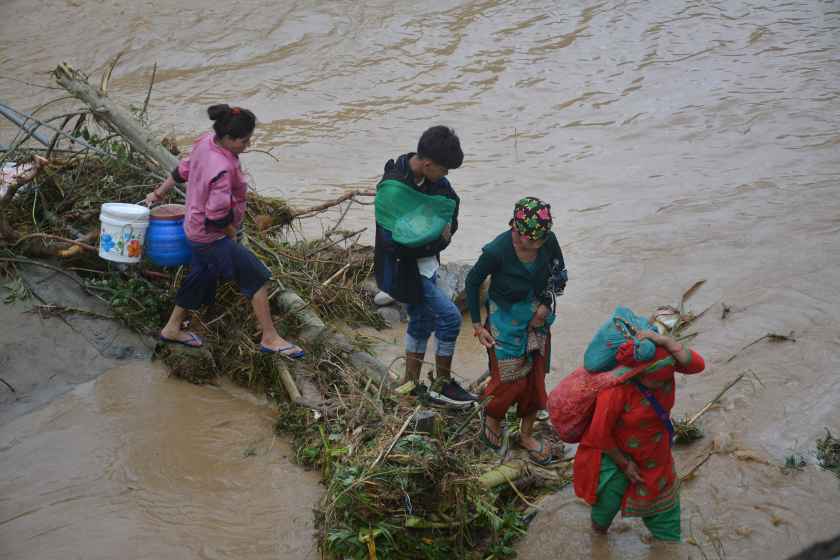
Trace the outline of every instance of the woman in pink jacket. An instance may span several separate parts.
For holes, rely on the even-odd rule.
[[[204,343],[195,333],[182,330],[181,325],[188,311],[213,302],[219,278],[235,281],[244,295],[250,299],[262,332],[260,348],[264,352],[279,352],[291,358],[302,358],[304,350],[280,337],[272,321],[268,299],[268,283],[271,277],[270,271],[255,255],[235,240],[245,214],[247,186],[238,156],[248,148],[256,122],[254,114],[246,109],[224,105],[215,105],[208,108],[208,116],[213,122],[213,132],[207,132],[197,139],[188,158],[184,159],[166,180],[146,197],[148,206],[159,202],[177,182],[187,182],[186,214],[183,226],[193,254],[190,270],[177,293],[175,308],[160,334],[160,340],[199,347]]]

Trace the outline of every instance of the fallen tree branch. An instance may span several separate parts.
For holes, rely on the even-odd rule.
[[[315,214],[342,203],[357,196],[376,196],[376,192],[374,191],[352,190],[354,191],[349,191],[336,199],[305,209],[292,212],[291,217],[293,219],[304,217],[309,214]]]
[[[707,451],[706,455],[690,469],[686,473],[680,477],[680,481],[683,482],[690,480],[694,477],[699,468],[707,462],[715,452],[714,450],[709,450],[711,451]]]
[[[327,287],[331,282],[342,274],[346,272],[346,270],[350,267],[351,263],[348,263],[345,265],[327,279],[322,284],[323,287]]]
[[[687,421],[686,425],[692,425],[706,412],[723,397],[723,395],[744,377],[747,373],[742,373],[729,383],[711,400],[698,412]]]
[[[528,467],[523,460],[520,459],[508,462],[499,465],[483,473],[478,479],[479,484],[485,489],[489,489],[519,478],[527,471]]]
[[[504,476],[506,481],[510,486],[519,498],[528,506],[535,509],[540,510],[539,506],[528,501],[525,497],[512,481],[505,472],[500,473]]]
[[[376,195],[376,191],[357,190],[348,191],[348,192],[337,198],[309,208],[292,211],[287,220],[280,224],[271,227],[264,230],[265,234],[284,227],[294,219],[306,218],[338,205],[348,200],[353,199],[358,196],[365,196],[372,197]]]
[[[157,68],[157,62],[155,62],[153,68],[151,77],[147,92],[141,112],[141,116],[146,116],[152,90],[155,82]]]
[[[57,82],[74,96],[89,106],[95,117],[107,123],[139,152],[156,165],[158,169],[160,177],[165,177],[178,165],[179,160],[174,156],[148,131],[143,129],[134,117],[125,109],[121,107],[102,92],[93,87],[80,72],[63,62],[56,67],[53,73]],[[183,192],[176,188],[177,192],[183,196]]]
[[[321,247],[315,249],[305,255],[305,258],[308,258],[316,254],[334,246],[350,238],[358,235],[362,233],[368,229],[363,227],[362,229],[349,233],[343,236],[339,239],[333,242]]]
[[[778,342],[789,341],[796,342],[796,340],[793,336],[794,332],[792,330],[789,335],[781,335],[774,333],[768,333],[744,346],[727,359],[725,363],[728,363],[735,359],[740,353],[752,346],[766,339],[772,342]]]
[[[99,313],[92,311],[80,308],[61,305],[49,304],[35,305],[32,310],[42,315],[47,314],[60,315],[64,313],[69,313],[89,316],[109,320],[115,320],[116,317]]]
[[[80,241],[76,241],[59,236],[49,234],[37,233],[33,233],[24,236],[18,239],[13,246],[16,246],[28,239],[41,238],[52,239],[71,244],[92,252],[98,252],[98,248]]]

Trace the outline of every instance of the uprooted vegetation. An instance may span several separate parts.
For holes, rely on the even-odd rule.
[[[248,303],[231,284],[220,286],[215,304],[191,315],[189,328],[206,340],[202,350],[159,344],[157,354],[174,374],[195,383],[212,383],[220,374],[271,397],[281,409],[277,430],[291,436],[299,463],[320,470],[327,491],[317,510],[319,545],[326,556],[338,558],[502,558],[514,555],[512,543],[527,530],[535,499],[569,483],[569,462],[552,469],[537,468],[517,459],[506,463],[478,443],[479,423],[476,409],[458,412],[439,410],[392,391],[394,378],[367,352],[371,341],[355,333],[354,326],[384,326],[372,305],[368,282],[373,266],[372,248],[358,244],[359,233],[340,229],[348,206],[373,193],[353,191],[336,200],[312,208],[294,209],[282,200],[250,193],[242,240],[273,272],[270,303],[279,333],[300,341],[308,353],[301,363],[259,352],[258,326]],[[15,277],[17,267],[47,267],[74,280],[87,293],[110,305],[110,316],[143,334],[155,337],[168,315],[186,269],[163,269],[146,262],[131,266],[117,265],[98,258],[99,211],[103,202],[139,202],[161,180],[163,168],[92,109],[82,109],[58,118],[38,117],[42,127],[54,126],[55,140],[47,149],[30,149],[20,136],[0,158],[2,162],[35,163],[0,195],[0,274]],[[299,221],[341,204],[347,206],[321,238],[305,240],[298,230]],[[51,305],[51,314],[87,313],[83,309]],[[182,202],[174,191],[166,202]]]
[[[832,435],[830,431],[826,427],[826,434],[823,438],[818,438],[816,442],[817,452],[817,456],[820,466],[832,472],[840,478],[840,440]]]
[[[280,333],[301,342],[307,352],[306,360],[294,363],[258,351],[258,328],[249,305],[232,284],[220,286],[215,304],[191,316],[191,328],[208,342],[202,351],[159,345],[158,354],[174,374],[195,383],[212,383],[220,374],[271,397],[280,409],[277,431],[291,437],[298,463],[320,471],[326,491],[316,510],[318,543],[327,558],[501,558],[514,556],[513,543],[523,535],[541,497],[569,483],[571,463],[541,469],[512,454],[501,458],[479,445],[480,423],[474,411],[456,412],[435,409],[392,390],[393,378],[368,352],[370,341],[354,333],[353,326],[383,327],[382,318],[373,311],[370,292],[365,286],[373,267],[372,249],[357,243],[360,232],[340,229],[348,208],[370,192],[352,191],[336,200],[312,208],[295,209],[282,200],[250,193],[242,241],[272,270],[271,309]],[[114,265],[97,257],[100,206],[105,202],[139,202],[160,180],[167,167],[144,152],[92,108],[40,119],[46,125],[56,124],[53,145],[36,151],[16,140],[0,160],[30,163],[35,155],[44,158],[0,195],[0,274],[14,275],[17,266],[47,266],[74,279],[87,293],[109,304],[113,316],[142,334],[155,336],[167,317],[186,270],[156,268],[147,262],[130,267]],[[685,341],[698,334],[686,332],[708,309],[696,315],[685,310],[685,302],[703,284],[700,280],[685,293],[667,332]],[[299,232],[299,221],[343,204],[339,217],[318,239],[305,239]],[[681,443],[704,436],[697,422],[744,374],[729,384],[698,413],[675,424]],[[817,444],[823,466],[840,473],[840,444],[829,434]],[[790,336],[768,334],[741,349],[764,340],[779,342],[796,341]],[[86,310],[51,305],[52,313],[82,313]],[[543,423],[541,437],[550,441],[555,434]],[[27,287],[19,281],[10,297],[25,293]],[[708,460],[709,454],[689,472],[690,476]],[[181,202],[174,192],[166,202]]]

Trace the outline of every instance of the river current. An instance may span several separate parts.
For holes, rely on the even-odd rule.
[[[840,195],[840,2],[818,0],[606,2],[404,0],[267,2],[4,0],[0,5],[0,100],[26,111],[61,95],[47,74],[61,61],[69,61],[97,81],[112,57],[123,52],[109,85],[110,94],[127,104],[142,105],[154,62],[159,65],[149,107],[153,131],[173,135],[184,148],[208,126],[207,105],[226,101],[252,109],[259,120],[252,152],[242,156],[255,188],[304,206],[331,199],[352,188],[373,188],[386,160],[414,149],[421,131],[434,124],[451,125],[461,137],[466,163],[449,175],[461,199],[461,226],[443,260],[473,262],[484,244],[506,228],[514,201],[530,194],[550,201],[571,278],[558,307],[550,387],[576,366],[592,332],[618,304],[644,312],[673,303],[697,280],[707,280],[688,304],[695,313],[707,309],[693,344],[708,360],[705,374],[679,380],[676,415],[696,412],[738,373],[749,373],[703,421],[706,439],[675,455],[682,471],[698,462],[714,441],[717,452],[683,488],[683,518],[687,544],[664,548],[646,544],[642,525],[621,520],[608,540],[589,536],[587,511],[567,491],[547,500],[519,549],[521,558],[781,558],[840,531],[840,482],[815,466],[814,443],[827,427],[840,434]],[[113,372],[40,410],[0,428],[0,556],[11,558],[196,558],[301,558],[314,553],[308,534],[289,530],[297,523],[311,532],[310,508],[320,494],[315,479],[284,460],[285,444],[273,441],[263,405],[224,392],[224,406],[213,405],[218,393],[177,384],[152,367]],[[454,368],[467,379],[485,368],[477,343],[464,331]],[[372,208],[356,205],[345,218],[349,227],[372,227]],[[746,345],[769,332],[794,335],[796,343],[759,343],[727,360]],[[779,468],[789,455],[801,455],[811,464],[802,471],[784,474]],[[237,446],[253,433],[256,460]],[[238,433],[208,441],[209,434],[233,429]],[[201,427],[178,434],[186,419]],[[0,139],[7,140],[12,130],[2,123]]]

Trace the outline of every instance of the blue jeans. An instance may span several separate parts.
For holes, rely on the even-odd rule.
[[[431,279],[421,277],[423,296],[422,303],[408,305],[407,309],[409,320],[405,339],[407,352],[425,354],[428,340],[433,331],[437,341],[436,356],[450,356],[454,354],[455,343],[460,331],[462,317],[458,308],[436,285],[436,275]]]

